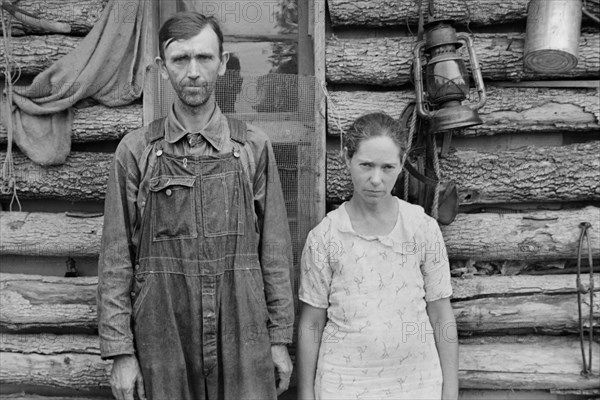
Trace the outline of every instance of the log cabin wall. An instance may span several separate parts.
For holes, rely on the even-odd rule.
[[[455,133],[450,153],[440,160],[442,179],[453,179],[459,187],[460,213],[453,223],[442,228],[451,264],[454,292],[452,301],[458,325],[460,348],[460,385],[462,398],[554,398],[599,396],[598,364],[594,364],[595,378],[581,377],[582,370],[574,263],[582,220],[592,223],[592,250],[596,262],[600,255],[600,156],[600,109],[599,105],[600,43],[598,25],[584,17],[577,68],[562,75],[540,75],[523,67],[523,53],[528,0],[486,0],[476,1],[434,1],[433,19],[454,19],[458,31],[471,32],[489,98],[480,115],[486,124]],[[328,12],[325,59],[329,96],[327,126],[327,200],[330,206],[348,199],[352,192],[351,182],[338,154],[340,129],[347,129],[359,115],[382,110],[396,118],[416,95],[411,81],[412,51],[416,43],[418,0],[381,1],[327,0]],[[596,282],[592,321],[584,316],[584,325],[598,331],[600,312]],[[585,3],[594,16],[599,14],[598,2]],[[551,282],[562,287],[556,291],[545,285]],[[589,299],[582,309],[589,316]],[[427,1],[422,1],[427,19]],[[596,339],[594,351],[600,350]]]
[[[592,254],[600,260],[600,189],[598,80],[600,65],[598,29],[585,19],[578,67],[564,76],[538,76],[521,67],[527,0],[452,1],[438,2],[437,13],[464,22],[468,14],[490,99],[481,114],[486,124],[463,132],[452,140],[456,150],[441,161],[444,176],[455,180],[460,187],[461,213],[451,225],[442,227],[452,265],[454,293],[453,302],[461,340],[460,358],[462,398],[579,398],[600,393],[597,380],[581,377],[575,280],[572,270],[581,220],[591,222]],[[109,165],[117,142],[128,132],[142,125],[142,102],[117,109],[81,102],[75,112],[72,153],[63,166],[44,168],[35,165],[15,151],[15,170],[23,212],[9,212],[10,197],[0,197],[2,208],[0,223],[0,385],[0,396],[20,399],[7,393],[24,391],[46,396],[63,395],[74,397],[108,395],[109,362],[100,361],[96,327],[96,268],[102,224],[102,204]],[[345,127],[360,114],[381,109],[396,117],[415,93],[408,83],[414,39],[406,30],[406,20],[416,33],[416,2],[329,0],[324,53],[330,97],[327,132],[327,200],[330,205],[338,204],[351,194],[350,182],[336,153],[339,132],[334,117]],[[47,34],[14,23],[12,33],[13,53],[24,84],[76,46],[98,18],[107,0],[21,0],[18,6],[43,18],[72,24],[71,35]],[[596,300],[593,320],[584,323],[597,331],[600,314]],[[515,82],[543,81],[539,87],[515,86]],[[599,348],[594,343],[594,371],[598,373]],[[80,277],[68,278],[63,275],[75,265]],[[6,130],[0,126],[0,142],[5,152]],[[600,13],[596,3],[587,1],[595,15]],[[583,303],[584,316],[589,314],[589,303]],[[595,289],[600,290],[600,279],[595,278]]]

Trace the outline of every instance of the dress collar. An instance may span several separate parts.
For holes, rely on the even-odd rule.
[[[187,135],[199,135],[214,147],[217,151],[221,151],[229,137],[229,133],[228,129],[224,129],[227,125],[226,121],[217,104],[207,124],[201,129],[195,132],[187,131],[182,125],[177,118],[174,111],[174,105],[172,105],[168,113],[165,134],[165,140],[169,143],[175,143],[177,142]]]

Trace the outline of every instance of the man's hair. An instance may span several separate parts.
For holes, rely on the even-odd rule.
[[[217,36],[219,44],[219,57],[221,57],[223,52],[223,33],[216,18],[210,16],[208,17],[194,11],[177,12],[165,22],[160,29],[159,34],[159,54],[161,59],[165,60],[165,49],[172,41],[185,40],[189,39],[200,33],[204,28],[208,26],[214,31]]]

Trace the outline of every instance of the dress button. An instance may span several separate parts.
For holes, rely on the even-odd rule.
[[[139,270],[140,267],[139,264],[136,264],[134,268],[136,271]]]
[[[135,298],[135,293],[133,290],[130,294],[132,298]]]
[[[160,156],[164,153],[163,152],[162,150],[158,150],[156,153],[157,156]]]
[[[171,189],[167,189],[165,193],[166,193],[167,196],[171,196],[172,195],[172,191]]]

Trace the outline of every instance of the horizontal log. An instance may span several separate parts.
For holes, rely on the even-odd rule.
[[[593,389],[598,387],[598,383],[592,379],[586,379],[580,375],[581,364],[578,339],[574,337],[560,337],[556,338],[535,336],[513,337],[487,337],[471,340],[461,341],[459,352],[459,371],[460,387],[466,389],[513,389],[517,390],[580,389]],[[28,335],[19,339],[8,338],[4,335],[2,342],[0,372],[0,384],[22,384],[84,389],[107,388],[110,362],[101,361],[96,347],[90,346],[89,341],[95,339],[79,335]],[[598,372],[600,345],[593,343],[593,369]]]
[[[97,282],[97,277],[65,278],[34,275],[6,274],[0,274],[0,296],[2,307],[0,311],[0,332],[28,332],[32,331],[43,332],[94,332],[97,328],[96,298]]]
[[[582,363],[579,341],[576,337],[505,336],[481,338],[461,341],[459,352],[459,377],[461,389],[529,390],[578,389],[599,389],[600,385],[595,377],[587,378],[580,375]],[[600,344],[593,343],[593,370],[598,373],[600,362],[596,354],[600,354]]]
[[[453,180],[459,188],[460,205],[549,201],[579,201],[600,199],[600,172],[598,154],[600,150],[600,141],[557,147],[529,147],[517,150],[509,150],[498,152],[482,152],[471,150],[456,151],[441,160],[442,177],[446,180]],[[104,198],[109,170],[113,155],[108,153],[72,152],[63,165],[46,167],[36,165],[17,151],[14,155],[14,171],[20,198],[51,198],[69,200],[100,200]],[[327,156],[327,201],[339,202],[349,198],[352,192],[351,181],[337,151],[328,151]],[[0,199],[9,199],[8,195],[0,195]]]
[[[64,214],[44,213],[12,212],[0,212],[0,230],[2,234],[2,239],[0,245],[0,254],[25,255],[37,257],[50,256],[97,257],[99,253],[103,219],[102,217],[86,218],[79,218],[69,217]]]
[[[142,126],[142,104],[131,104],[126,106],[113,108],[100,105],[95,105],[87,107],[74,108],[74,115],[71,136],[72,143],[81,143],[105,141],[115,141],[120,139],[127,133]],[[0,124],[0,144],[5,144],[7,141],[7,134],[6,129],[3,124]]]
[[[529,332],[534,331],[553,334],[578,331],[577,305],[574,275],[551,276],[477,277],[469,279],[453,278],[453,305],[460,335],[506,332]],[[96,277],[78,278],[69,278],[14,274],[0,274],[0,298],[2,305],[0,312],[0,332],[8,333],[47,332],[69,333],[94,332],[96,328]],[[594,310],[594,326],[599,327],[600,306],[596,300]],[[586,294],[583,300],[583,312],[586,317],[589,312],[589,302]],[[594,290],[600,293],[600,278],[596,277]],[[502,285],[506,285],[506,289],[502,292]]]
[[[16,37],[12,38],[12,56],[14,63],[14,69],[20,71],[21,75],[36,75],[47,68],[74,49],[83,38],[80,37],[53,34],[55,35],[35,35]],[[0,46],[0,59],[5,58],[5,51],[4,46]],[[0,66],[0,73],[5,73],[5,66],[3,62]]]
[[[41,2],[38,0],[20,0],[17,5],[19,9],[34,15],[39,19],[69,24],[71,28],[70,34],[75,35],[84,35],[88,33],[99,18],[108,0],[45,0]],[[48,33],[24,24],[19,21],[12,18],[12,35],[17,36],[25,34],[33,34]]]
[[[506,133],[544,133],[559,132],[564,133],[587,132],[597,132],[600,128],[600,107],[598,100],[600,88],[564,88],[560,89],[544,88],[502,88],[487,84],[487,102],[479,112],[484,124],[458,131],[455,135],[468,137]],[[370,112],[383,111],[397,119],[406,105],[415,99],[414,89],[391,91],[353,91],[333,90],[329,92],[327,128],[328,134],[339,135],[340,129],[347,130],[356,118]]]
[[[346,25],[376,27],[412,24],[418,23],[418,11],[417,2],[406,1],[392,2],[384,0],[328,0],[328,4],[332,25],[341,27]],[[451,19],[458,23],[478,25],[507,24],[526,20],[528,5],[530,0],[510,0],[506,1],[492,0],[482,0],[471,2],[467,2],[463,0],[448,0],[434,3],[433,19]],[[596,15],[600,14],[599,4],[590,1],[586,3],[586,8],[592,13]],[[427,3],[423,3],[424,9],[427,13]]]
[[[453,310],[456,318],[458,331],[460,336],[475,334],[522,333],[539,333],[550,334],[579,333],[578,306],[577,297],[571,293],[562,295],[547,295],[539,294],[523,296],[516,296],[489,298],[453,302]],[[593,326],[595,332],[600,331],[600,296],[596,290],[593,306],[593,321],[589,320],[590,301],[588,293],[583,295],[582,309],[584,326]],[[575,279],[571,284],[575,288]]]
[[[2,349],[0,353],[0,384],[31,385],[42,387],[77,389],[81,390],[104,389],[109,388],[108,379],[112,363],[108,361],[102,361],[99,354],[98,336],[78,335],[21,335],[17,337],[5,333],[2,337]]]
[[[13,152],[14,172],[19,198],[24,199],[36,198],[37,199],[48,198],[78,201],[87,200],[100,200],[104,199],[109,172],[113,157],[113,153],[79,152],[71,152],[63,165],[43,167],[34,163],[20,152]],[[11,195],[0,194],[0,199],[8,199]],[[0,151],[0,159],[4,159],[5,153]]]
[[[544,211],[516,214],[497,214],[491,213],[469,214],[459,214],[452,224],[441,227],[449,257],[453,259],[492,260],[514,260],[524,262],[547,260],[573,259],[577,257],[578,240],[580,233],[579,223],[586,221],[596,226],[600,220],[600,208],[588,207],[578,210]],[[600,230],[592,228],[589,232],[592,245],[591,252],[594,258],[600,257]]]
[[[334,83],[360,84],[390,86],[406,84],[411,81],[412,51],[415,44],[415,37],[405,37],[341,38],[331,35],[326,41],[326,57],[327,81]],[[596,79],[600,77],[600,54],[597,50],[600,46],[600,36],[596,33],[583,33],[580,39],[578,63],[576,68],[563,74],[539,74],[523,68],[524,33],[480,33],[474,35],[474,48],[481,67],[484,79],[508,81],[551,79],[567,77]]]
[[[441,227],[450,259],[487,261],[494,260],[514,260],[528,262],[551,260],[572,259],[576,258],[580,222],[588,221],[595,226],[600,219],[600,209],[595,207],[588,207],[578,210],[544,211],[515,214],[482,213],[478,214],[459,214],[453,224]],[[12,212],[0,212],[0,230],[3,234],[0,250],[0,254],[8,255],[98,257],[100,242],[103,218],[71,218],[63,214]],[[591,229],[589,232],[591,240],[593,257],[600,257],[600,234],[598,229]]]
[[[461,205],[503,203],[591,200],[600,200],[600,160],[597,156],[600,152],[600,140],[564,146],[546,147],[529,146],[520,149],[491,152],[482,152],[474,150],[458,150],[439,160],[442,180],[453,180],[459,188],[459,201]],[[338,150],[329,150],[327,154],[327,190],[326,197],[328,201],[339,202],[349,198],[352,193],[352,184],[345,163],[340,159]]]
[[[493,298],[497,297],[537,295],[540,294],[548,295],[569,294],[576,293],[575,288],[575,281],[576,275],[568,274],[563,275],[542,275],[536,276],[526,275],[504,276],[499,275],[482,277],[462,278],[452,278],[452,285],[453,291],[452,300],[455,302],[483,298]],[[595,275],[594,278],[594,291],[600,291],[600,276]],[[587,279],[582,279],[587,289]]]
[[[89,396],[83,397],[79,394],[75,397],[76,396],[53,396],[49,397],[45,396],[29,394],[21,393],[14,393],[16,394],[4,395],[0,394],[0,400],[107,400],[107,397],[93,397]]]

